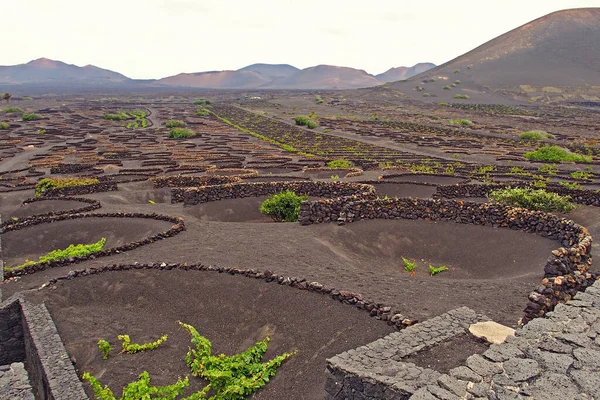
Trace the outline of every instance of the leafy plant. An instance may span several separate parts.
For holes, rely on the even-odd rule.
[[[0,130],[5,130],[10,128],[10,125],[8,123],[4,122],[0,122]]]
[[[556,175],[559,171],[559,170],[556,165],[557,164],[547,164],[543,165],[538,168],[538,172],[543,173],[545,173],[552,176]]]
[[[18,107],[10,106],[12,107],[8,107],[4,108],[3,112],[9,114],[20,114],[24,113],[24,110],[22,108]]]
[[[562,196],[555,193],[549,192],[543,189],[519,188],[508,187],[491,191],[488,195],[488,198],[496,202],[510,206],[526,208],[531,210],[544,211],[548,212],[553,211],[561,211],[566,212],[571,211],[575,208],[574,204],[570,202],[570,196]]]
[[[211,103],[211,101],[205,98],[200,98],[202,99],[198,99],[193,102],[194,105],[210,105]]]
[[[164,386],[151,386],[150,381],[149,373],[145,371],[139,375],[138,380],[130,383],[122,390],[122,394],[118,400],[148,400],[152,399],[171,400],[175,400],[178,396],[183,394],[185,387],[189,386],[189,381],[187,377],[183,380],[179,379],[175,384]],[[86,371],[81,378],[89,382],[96,398],[100,400],[117,400],[112,391],[106,386],[103,387],[97,379]],[[206,396],[200,397],[192,395],[188,399],[202,399]]]
[[[68,187],[89,185],[101,183],[97,178],[68,177],[63,177],[61,178],[45,178],[39,181],[36,185],[36,196],[41,196],[46,190]]]
[[[122,121],[124,121],[131,118],[127,113],[123,112],[120,112],[112,114],[108,113],[104,114],[103,118],[107,120]]]
[[[448,271],[448,269],[446,266],[434,267],[431,265],[429,265],[429,272],[431,276],[433,276],[445,271]]]
[[[593,174],[589,173],[590,172],[575,171],[570,174],[572,178],[579,180],[593,180]]]
[[[43,116],[33,113],[29,113],[27,114],[23,114],[21,118],[22,118],[22,121],[31,121],[43,119]]]
[[[103,339],[100,339],[97,344],[98,344],[98,348],[103,357],[102,356],[103,360],[104,360],[108,359],[110,351],[112,350],[110,343]]]
[[[560,162],[578,162],[585,163],[593,161],[591,157],[572,153],[567,150],[557,146],[543,146],[535,151],[529,152],[524,154],[524,157],[530,160],[535,161]]]
[[[129,335],[123,334],[125,335],[118,335],[118,339],[122,341],[122,349],[121,353],[134,354],[140,352],[146,351],[153,350],[159,347],[163,343],[168,339],[168,335],[163,335],[158,339],[156,341],[143,344],[131,343]]]
[[[296,124],[296,125],[309,127],[307,128],[311,129],[315,129],[318,125],[316,121],[315,121],[311,118],[307,116],[296,116],[294,120]]]
[[[472,121],[465,119],[453,119],[448,121],[450,122],[448,123],[455,125],[470,126],[474,125]]]
[[[184,121],[178,120],[170,120],[166,122],[165,126],[168,128],[182,128],[187,126],[187,125]]]
[[[209,382],[203,391],[215,390],[217,394],[212,398],[216,399],[231,400],[243,399],[252,394],[268,383],[270,379],[276,374],[276,370],[281,364],[295,353],[284,353],[264,363],[260,361],[268,349],[269,338],[259,342],[242,353],[230,356],[222,354],[218,356],[211,355],[212,345],[208,339],[200,335],[193,326],[179,322],[182,327],[190,334],[194,348],[190,348],[186,355],[186,363],[191,370],[193,375],[201,377]]]
[[[354,167],[354,165],[351,161],[340,159],[336,159],[338,160],[334,160],[327,162],[326,166],[329,168],[338,169],[346,169]]]
[[[338,180],[340,178],[339,175],[331,175],[330,178],[332,180]]]
[[[59,250],[54,250],[40,257],[37,262],[28,260],[23,264],[12,267],[5,267],[6,271],[16,270],[24,268],[30,265],[52,261],[57,261],[74,257],[82,257],[100,251],[104,248],[106,241],[104,237],[97,242],[90,244],[80,244],[74,245],[72,244],[65,249]]]
[[[546,132],[542,131],[529,131],[521,134],[520,137],[521,139],[538,141],[542,139],[547,135]]]
[[[575,190],[581,189],[581,185],[575,182],[568,182],[562,181],[558,183],[560,185],[567,188]]]
[[[184,128],[172,128],[169,133],[168,138],[180,139],[194,137],[196,136],[196,133],[188,129]]]
[[[318,124],[315,120],[311,119],[306,123],[306,127],[310,129],[315,129],[318,125]]]
[[[206,117],[210,116],[210,111],[207,109],[203,107],[201,107],[197,109],[195,115],[196,113],[196,116]]]
[[[455,94],[453,97],[453,98],[458,99],[468,99],[471,98],[467,95],[461,94]]]
[[[275,221],[282,222],[297,222],[299,215],[301,202],[308,199],[307,195],[299,196],[291,190],[287,190],[283,192],[269,196],[261,205],[259,211],[264,214],[272,217]]]
[[[45,134],[47,132],[46,129],[39,129],[37,132],[37,134]]]
[[[412,275],[410,276],[414,276],[415,274],[416,263],[412,262],[403,256],[402,259],[404,263],[404,269]]]

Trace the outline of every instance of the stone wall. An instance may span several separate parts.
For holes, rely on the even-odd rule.
[[[509,187],[527,188],[532,187],[530,183],[514,181],[516,182],[511,182],[491,184],[463,184],[438,186],[436,190],[436,197],[450,199],[455,198],[486,197],[490,191]],[[600,191],[581,189],[572,189],[558,185],[552,184],[548,184],[544,190],[564,196],[570,196],[573,202],[578,204],[589,205],[600,207]]]
[[[118,191],[117,183],[113,181],[106,181],[95,184],[65,187],[45,190],[42,194],[43,197],[58,197],[75,196],[94,193],[112,191]]]
[[[574,294],[592,284],[596,277],[590,272],[592,239],[587,229],[569,220],[547,213],[488,203],[481,204],[448,200],[418,199],[405,198],[366,200],[348,197],[342,198],[302,202],[298,221],[303,225],[327,222],[349,223],[363,219],[417,219],[454,222],[508,228],[538,234],[558,241],[562,246],[552,252],[544,267],[545,278],[540,286],[530,295],[523,319],[524,323],[543,315],[554,308],[556,304],[569,300]]]
[[[272,182],[240,183],[212,186],[207,186],[196,188],[176,188],[172,189],[172,203],[182,202],[186,205],[192,205],[225,199],[266,196],[282,192],[289,189],[299,195],[306,195],[316,197],[332,198],[352,196],[362,199],[376,198],[376,192],[374,186],[362,184],[343,182],[295,181],[293,182]]]
[[[419,389],[437,380],[442,375],[434,370],[418,366],[404,359],[424,349],[435,346],[458,336],[468,334],[468,329],[471,324],[489,320],[485,316],[479,315],[469,308],[462,307],[394,333],[364,346],[337,355],[327,360],[326,379],[326,399],[333,400],[359,399],[364,400],[395,399],[407,399]]]
[[[14,301],[0,306],[0,365],[6,365],[15,362],[20,362],[25,360],[25,349],[23,339],[23,328],[21,314],[20,302]]]
[[[182,218],[156,214],[130,213],[122,213],[84,214],[66,214],[54,216],[33,216],[23,220],[0,226],[0,235],[3,233],[41,224],[73,219],[84,218],[146,218],[170,222],[174,224],[169,230],[161,232],[140,241],[128,243],[109,249],[99,251],[83,256],[60,260],[32,264],[20,269],[10,270],[3,272],[6,278],[28,274],[55,267],[59,267],[100,257],[107,256],[134,249],[141,246],[152,243],[159,240],[172,237],[186,229]]]
[[[194,187],[218,185],[241,182],[241,178],[237,176],[197,176],[175,175],[177,176],[157,177],[151,178],[154,188],[173,187]]]

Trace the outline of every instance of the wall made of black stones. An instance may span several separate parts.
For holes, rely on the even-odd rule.
[[[327,222],[349,223],[364,219],[419,219],[441,221],[449,221],[479,225],[509,228],[533,233],[559,241],[562,247],[552,251],[544,267],[544,279],[541,286],[530,295],[523,319],[525,323],[554,309],[555,305],[569,300],[573,295],[591,285],[597,277],[590,272],[592,239],[587,229],[570,220],[558,217],[552,214],[495,204],[484,203],[458,202],[450,200],[417,199],[407,198],[365,200],[346,198],[302,202],[299,219],[300,224],[305,225]]]
[[[118,189],[117,183],[113,181],[107,181],[94,184],[84,185],[65,187],[46,190],[42,194],[43,197],[60,197],[75,196],[102,192],[113,191],[117,191]]]
[[[189,187],[210,186],[241,182],[241,179],[237,176],[190,176],[176,175],[178,176],[159,177],[151,178],[154,188],[173,187]]]
[[[44,270],[50,268],[59,267],[88,260],[111,255],[126,251],[167,238],[172,237],[186,229],[182,218],[156,214],[130,213],[104,213],[102,214],[68,214],[53,216],[34,216],[27,219],[0,226],[0,235],[3,233],[41,224],[59,221],[83,218],[146,218],[170,222],[174,224],[169,230],[161,232],[137,242],[127,243],[117,247],[92,253],[85,256],[73,257],[66,259],[32,264],[20,269],[10,270],[4,272],[4,277],[7,278],[29,274]]]
[[[23,329],[20,304],[17,300],[0,307],[0,365],[6,365],[15,362],[20,362],[25,360],[25,348],[23,340]]]
[[[456,198],[482,197],[486,197],[490,191],[510,187],[528,188],[532,187],[530,183],[522,182],[508,182],[500,184],[462,184],[438,186],[436,190],[436,197],[449,199]],[[545,189],[546,191],[558,194],[562,196],[570,196],[572,201],[578,204],[589,205],[600,207],[600,191],[581,189],[571,189],[563,186],[548,184]]]
[[[172,203],[182,202],[186,205],[192,205],[225,199],[266,196],[282,192],[289,189],[299,195],[306,195],[316,197],[332,198],[352,196],[363,199],[372,199],[376,198],[376,192],[374,186],[354,183],[343,182],[301,181],[283,182],[270,182],[240,183],[194,188],[176,188],[172,189]]]

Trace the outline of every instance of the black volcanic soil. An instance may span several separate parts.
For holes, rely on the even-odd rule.
[[[274,379],[252,398],[259,399],[317,399],[322,397],[325,377],[324,373],[325,359],[339,353],[373,341],[394,331],[386,324],[369,317],[368,313],[333,300],[327,296],[240,276],[198,271],[122,271],[102,274],[59,283],[56,287],[30,294],[28,298],[34,301],[45,301],[69,353],[76,361],[77,373],[90,372],[119,395],[121,389],[145,370],[149,372],[153,383],[160,385],[175,383],[176,379],[190,374],[184,360],[190,342],[189,335],[178,326],[178,320],[191,324],[213,343],[213,354],[234,354],[242,351],[268,335],[272,338],[265,360],[285,352],[299,350],[297,354],[282,365]],[[131,355],[118,355],[120,344],[116,335],[130,334],[133,343],[151,342],[166,332],[170,337],[158,350]],[[96,343],[101,337],[111,343],[113,350],[110,358],[104,361],[98,351]],[[192,389],[198,389],[204,385],[199,378],[190,377]],[[85,384],[86,391],[91,395],[89,385]]]

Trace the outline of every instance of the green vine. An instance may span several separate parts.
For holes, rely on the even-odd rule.
[[[104,360],[108,359],[111,349],[112,349],[110,344],[106,340],[100,339],[98,342],[98,348],[101,353],[102,353],[103,359]]]
[[[242,353],[230,356],[222,354],[216,356],[211,354],[212,350],[212,343],[206,338],[200,335],[192,325],[178,322],[191,335],[191,346],[185,357],[185,361],[194,376],[205,379],[208,383],[203,389],[179,400],[235,400],[244,399],[266,385],[275,374],[278,367],[296,352],[282,354],[264,363],[260,361],[268,349],[269,338],[259,342]],[[130,383],[125,387],[119,400],[177,400],[189,385],[189,378],[180,379],[174,384],[161,387],[151,386],[149,373],[145,371],[139,375],[138,380]],[[113,393],[107,386],[103,386],[95,377],[86,372],[82,378],[90,383],[96,399],[101,400],[117,400]],[[119,335],[118,339],[123,341],[123,352],[133,353],[155,348],[167,339],[167,334],[154,342],[142,345],[131,344],[128,335]],[[209,393],[215,393],[209,398]]]
[[[166,334],[162,336],[156,341],[143,344],[131,343],[129,335],[118,335],[118,339],[122,341],[122,349],[121,353],[135,354],[136,353],[146,351],[153,350],[159,347],[163,343],[167,340],[168,336]]]

